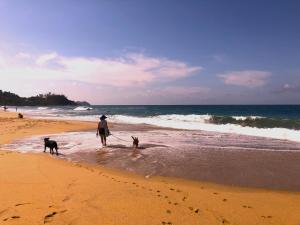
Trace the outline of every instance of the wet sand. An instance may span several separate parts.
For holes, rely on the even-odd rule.
[[[200,224],[233,225],[248,224],[297,225],[300,221],[300,196],[299,192],[275,191],[262,189],[231,187],[204,182],[188,181],[189,180],[163,177],[153,177],[149,178],[120,171],[97,166],[93,166],[82,163],[72,163],[47,154],[23,154],[15,152],[2,151],[0,153],[0,224],[9,224],[121,224],[143,225],[156,224],[172,224],[187,225]],[[15,120],[13,114],[8,117],[0,112],[1,122],[0,132],[2,144],[10,142],[17,138],[33,135],[50,133],[90,129],[94,128],[92,124],[59,121],[31,120]]]
[[[115,144],[111,144],[107,148],[96,151],[81,152],[73,153],[68,156],[75,161],[87,162],[125,170],[151,176],[155,175],[185,178],[196,180],[202,180],[223,184],[239,186],[289,190],[300,191],[300,144],[295,142],[230,134],[221,134],[210,132],[176,131],[169,131],[161,130],[147,132],[140,136],[145,143],[142,142],[139,149],[133,150],[130,144],[115,140]],[[141,131],[137,131],[132,134],[138,135]],[[120,137],[125,138],[121,133],[117,133]]]
[[[60,134],[52,137],[60,144],[60,153],[64,154],[64,157],[76,162],[80,162],[120,169],[148,176],[165,176],[212,182],[229,185],[300,191],[300,143],[276,139],[271,139],[259,137],[201,131],[168,130],[145,125],[135,125],[113,124],[111,131],[113,135],[108,138],[108,147],[99,149],[100,140],[95,138],[95,132],[76,132]],[[43,136],[39,136],[17,141],[13,144],[4,147],[21,150],[33,150],[40,152],[43,147],[42,142]],[[131,135],[140,137],[140,145],[138,149],[132,149]]]

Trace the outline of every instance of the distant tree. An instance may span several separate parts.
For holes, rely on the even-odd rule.
[[[29,98],[21,97],[13,93],[7,92],[0,90],[0,105],[9,105],[26,106],[24,105],[31,106],[37,106],[58,105],[79,105],[79,104],[75,102],[70,100],[64,95],[60,94],[56,94],[49,92],[45,94],[40,94],[36,96],[30,97]]]

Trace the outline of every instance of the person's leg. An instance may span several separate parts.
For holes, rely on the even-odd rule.
[[[104,146],[106,146],[106,136],[102,137],[104,138]]]
[[[102,146],[103,144],[103,137],[104,136],[100,135]]]

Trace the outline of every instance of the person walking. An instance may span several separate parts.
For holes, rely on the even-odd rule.
[[[104,115],[103,114],[100,118],[100,122],[99,120],[96,136],[98,137],[100,135],[102,146],[106,146],[107,145],[106,142],[106,137],[108,137],[110,133],[108,127],[106,119],[107,117]]]

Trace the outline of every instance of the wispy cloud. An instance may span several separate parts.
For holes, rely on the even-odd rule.
[[[172,95],[189,96],[193,96],[196,94],[204,94],[208,93],[210,89],[206,87],[194,86],[189,87],[177,86],[168,86],[170,87],[166,87],[161,90],[161,93],[172,94]]]
[[[218,77],[222,79],[225,84],[229,85],[242,86],[250,88],[260,87],[265,85],[267,82],[267,78],[271,76],[271,72],[266,71],[252,70],[245,70],[241,71],[233,71],[222,74],[219,74]]]
[[[37,65],[42,66],[51,61],[51,60],[55,60],[59,59],[59,57],[57,53],[55,52],[50,52],[52,53],[43,54],[36,57],[36,61],[35,61]],[[24,53],[23,54],[24,56]]]
[[[285,93],[300,93],[300,85],[298,84],[289,84],[287,83],[285,84],[281,87],[277,89],[274,91],[272,92],[275,93],[280,93],[278,94]]]
[[[11,54],[1,54],[0,50],[0,77],[1,89],[12,91],[25,96],[41,93],[49,91],[65,94],[74,99],[88,100],[94,103],[103,103],[110,104],[114,103],[123,104],[147,103],[152,104],[158,103],[179,102],[182,97],[189,99],[202,93],[208,88],[196,87],[184,87],[171,85],[174,81],[185,78],[202,71],[202,66],[192,66],[185,62],[161,57],[148,56],[144,54],[136,53],[128,53],[115,58],[85,57],[69,57],[61,55],[56,52],[49,52],[37,55],[32,53],[22,52]]]
[[[100,85],[121,86],[144,85],[148,83],[163,82],[167,82],[187,77],[195,73],[201,72],[202,67],[198,66],[191,66],[186,63],[181,61],[158,57],[150,57],[143,54],[129,53],[117,58],[107,58],[69,57],[61,55],[54,52],[33,56],[28,53],[21,52],[12,57],[0,57],[0,77],[6,76],[10,76],[10,79],[26,78],[31,79],[66,80],[71,80],[85,82],[96,83]]]
[[[21,52],[20,52],[16,54],[16,58],[23,59],[27,59],[31,58],[31,55],[27,53]]]

